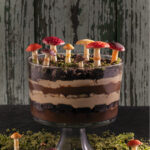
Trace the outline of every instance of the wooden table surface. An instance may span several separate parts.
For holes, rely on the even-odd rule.
[[[116,121],[113,123],[107,126],[98,128],[94,128],[88,129],[88,132],[93,133],[93,132],[99,134],[103,131],[108,130],[115,132],[116,134],[124,132],[134,132],[136,137],[139,138],[143,138],[150,139],[149,135],[149,109],[150,107],[120,107],[119,109],[119,113]],[[42,128],[46,129],[52,132],[60,130],[55,128],[45,126],[35,122],[35,120],[34,122],[30,113],[30,106],[28,105],[0,105],[0,131],[1,133],[5,131],[8,127],[9,129],[14,128],[18,129],[21,131],[31,130],[34,132],[40,131]]]

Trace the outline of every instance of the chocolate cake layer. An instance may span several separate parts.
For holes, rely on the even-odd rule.
[[[47,94],[51,94],[49,93],[56,94],[61,94],[65,96],[72,95],[78,95],[85,94],[89,96],[91,93],[98,94],[109,94],[116,91],[120,90],[121,81],[120,83],[120,81],[116,83],[111,83],[104,85],[87,86],[75,87],[67,87],[53,88],[48,87],[50,88],[48,88],[37,84],[31,83],[29,80],[29,86],[31,93],[34,90],[38,91],[42,91],[42,93]]]
[[[36,81],[40,79],[47,80],[55,81],[60,80],[68,81],[73,80],[88,79],[92,79],[97,80],[102,78],[106,78],[113,77],[121,73],[122,73],[122,64],[118,64],[116,65],[103,67],[97,68],[86,68],[82,69],[76,68],[69,68],[65,69],[56,67],[47,67],[39,65],[31,64],[29,62],[29,78],[34,81]]]
[[[80,123],[91,123],[103,121],[115,118],[117,116],[118,110],[118,106],[108,109],[107,111],[99,112],[82,113],[78,112],[77,113],[73,112],[54,112],[48,109],[43,111],[42,112],[38,110],[31,104],[31,112],[33,116],[39,119],[51,122],[60,123],[69,123],[73,124]]]
[[[31,100],[30,101],[31,105],[35,107],[38,111],[42,111],[41,112],[45,110],[49,110],[55,112],[67,112],[82,113],[97,112],[101,112],[106,111],[114,107],[118,106],[119,102],[119,100],[111,103],[111,104],[108,105],[104,104],[100,105],[96,105],[93,109],[87,108],[89,107],[79,108],[74,108],[70,105],[66,105],[62,104],[54,105],[50,103],[42,104],[35,102]]]

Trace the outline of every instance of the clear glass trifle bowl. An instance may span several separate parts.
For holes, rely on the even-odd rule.
[[[91,146],[88,143],[85,132],[85,128],[88,127],[103,126],[108,124],[112,122],[116,119],[118,112],[118,108],[120,96],[120,90],[122,78],[123,66],[122,62],[110,64],[111,56],[103,55],[102,58],[102,62],[107,64],[100,67],[87,67],[83,68],[73,67],[68,67],[66,68],[53,65],[55,64],[50,64],[50,66],[43,66],[42,64],[38,64],[32,63],[32,59],[30,56],[28,60],[29,66],[29,94],[30,100],[31,110],[34,120],[41,123],[45,125],[50,125],[55,127],[59,127],[63,128],[63,130],[60,141],[57,147],[58,150],[66,150],[73,149],[72,147],[68,147],[68,139],[75,137],[79,137],[80,145],[81,149],[92,150]],[[38,59],[41,60],[44,58],[44,55],[38,55]],[[57,59],[64,57],[61,53]]]

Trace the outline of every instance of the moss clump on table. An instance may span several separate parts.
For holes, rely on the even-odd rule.
[[[102,136],[99,136],[95,134],[89,134],[88,136],[90,143],[95,150],[129,150],[129,149],[126,144],[129,140],[134,138],[134,133],[124,133],[117,135],[113,134],[108,131],[102,134]],[[51,147],[55,147],[60,137],[59,133],[55,135],[49,132],[43,130],[34,134],[32,131],[22,132],[21,134],[23,135],[21,139],[20,140],[20,150],[46,150],[46,149]],[[0,134],[0,150],[12,150],[13,148],[13,141],[10,137],[11,134],[16,131],[15,129],[11,130],[8,129],[5,134]],[[144,144],[139,147],[139,150],[150,150],[150,146],[143,140],[141,138],[141,140],[143,143]]]

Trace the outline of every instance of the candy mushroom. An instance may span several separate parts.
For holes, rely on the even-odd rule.
[[[68,43],[64,45],[63,49],[67,50],[66,51],[65,63],[71,63],[71,50],[75,49],[74,48],[72,44]]]
[[[94,59],[93,57],[94,61],[94,66],[97,67],[101,66],[101,61],[100,48],[108,48],[109,46],[109,44],[105,42],[100,41],[97,41],[93,42],[87,45],[87,48],[94,48]]]
[[[32,43],[34,44],[30,44],[26,49],[27,52],[32,52],[32,62],[36,64],[39,64],[38,57],[38,50],[43,47],[41,45],[37,43]]]
[[[143,143],[138,140],[134,139],[133,139],[131,140],[126,144],[130,147],[131,147],[131,150],[138,150],[138,146],[142,144]]]
[[[65,42],[57,37],[56,37],[50,36],[52,37],[46,37],[43,39],[43,43],[47,45],[50,45],[50,49],[53,50],[57,55],[57,50],[56,46],[59,45],[63,45]],[[54,56],[52,57],[54,62],[58,61],[57,60],[57,56]]]
[[[75,59],[76,62],[79,63],[79,67],[82,68],[84,67],[83,61],[86,59],[81,55],[78,55]]]
[[[84,47],[84,56],[85,60],[87,60],[88,62],[89,58],[89,50],[86,46],[90,43],[95,41],[88,39],[82,39],[76,42],[77,45],[83,45]]]
[[[13,133],[11,136],[11,138],[14,139],[14,150],[19,150],[19,139],[23,136],[21,135],[17,132]]]
[[[110,42],[109,45],[110,47],[108,48],[113,49],[111,63],[112,63],[116,61],[117,61],[118,57],[119,51],[125,51],[125,47],[121,44],[117,42]]]
[[[48,66],[49,66],[50,60],[50,56],[56,56],[55,52],[52,50],[48,49],[44,49],[43,51],[42,49],[42,52],[45,56],[43,61],[43,65]]]

